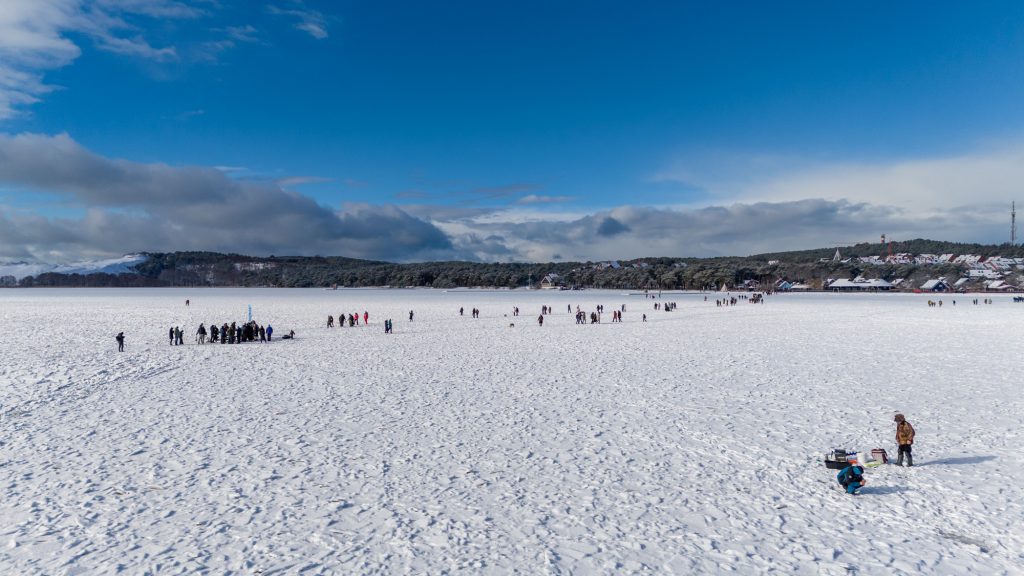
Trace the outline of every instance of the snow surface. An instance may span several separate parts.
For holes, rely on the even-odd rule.
[[[943,308],[926,306],[936,295],[789,294],[767,297],[767,304],[719,308],[699,295],[664,295],[680,303],[676,312],[654,312],[651,300],[618,292],[204,289],[0,290],[0,475],[0,572],[7,574],[182,573],[238,574],[356,573],[697,573],[1020,574],[1024,561],[1024,503],[1020,332],[1024,307],[998,295],[991,306],[970,306],[968,296],[942,297]],[[917,428],[916,467],[872,469],[861,496],[841,493],[820,457],[832,447],[894,450],[892,413],[900,409]],[[298,339],[261,344],[170,347],[167,326],[244,320],[250,303],[255,317]],[[369,310],[370,327],[326,329],[326,315]],[[576,326],[565,305],[592,307],[607,306],[603,325]],[[611,324],[610,309],[627,303],[624,324]],[[555,307],[541,328],[535,322],[542,303]],[[124,330],[127,352],[119,354],[112,336]],[[393,318],[396,334],[383,334],[383,319]]]

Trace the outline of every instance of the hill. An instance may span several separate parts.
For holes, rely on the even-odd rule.
[[[867,243],[841,248],[842,261],[833,261],[836,247],[735,257],[697,258],[662,257],[600,262],[486,263],[460,261],[409,263],[404,264],[339,257],[257,256],[203,252],[150,253],[129,261],[118,258],[119,268],[52,268],[20,278],[8,275],[0,278],[0,285],[28,287],[61,286],[255,286],[278,287],[494,287],[515,288],[538,285],[547,274],[558,274],[558,283],[567,287],[633,289],[717,289],[724,284],[732,288],[746,282],[768,288],[780,279],[807,283],[813,289],[820,289],[828,279],[862,276],[890,280],[905,278],[907,286],[915,286],[930,278],[944,276],[953,280],[965,274],[969,266],[963,263],[863,262],[861,257],[886,256],[888,251],[913,254],[972,254],[984,257],[1024,257],[1022,246],[965,244],[918,239],[888,245]]]

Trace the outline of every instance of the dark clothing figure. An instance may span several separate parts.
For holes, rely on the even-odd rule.
[[[410,310],[409,315],[409,320],[410,322],[413,321],[414,315],[414,311]]]
[[[272,336],[273,330],[272,326],[268,325],[266,328],[266,334],[268,342],[272,340]]]
[[[460,307],[459,312],[459,313],[461,317],[464,313],[464,308],[462,307]]]
[[[119,332],[115,338],[118,344],[118,351],[123,353],[124,349],[124,342],[125,338],[123,332]]]
[[[330,315],[329,314],[327,321],[327,327],[332,328],[330,327],[334,327],[334,317]]]
[[[169,336],[169,345],[174,345],[174,329],[175,328],[171,327],[168,334]]]
[[[544,319],[544,315],[542,314],[538,316],[538,322],[540,326],[543,326]]]
[[[265,328],[262,326],[260,326],[259,331],[260,339],[261,343],[267,341],[267,336]]]

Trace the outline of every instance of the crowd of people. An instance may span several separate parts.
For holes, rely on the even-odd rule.
[[[338,327],[344,327],[347,322],[350,327],[353,327],[359,325],[361,320],[363,325],[369,325],[369,315],[368,311],[363,311],[361,318],[359,313],[349,314],[347,316],[343,313],[338,315]],[[330,328],[335,326],[335,319],[333,315],[328,315],[327,320],[327,327]],[[410,321],[412,318],[410,314]]]
[[[209,343],[236,344],[247,342],[271,342],[275,331],[269,324],[265,326],[251,320],[243,323],[236,322],[206,325],[201,323],[195,333],[195,342],[200,345]],[[344,313],[337,316],[327,315],[327,328],[350,326],[369,325],[369,311]],[[574,308],[576,324],[600,324],[606,307],[602,304],[597,304],[589,314],[578,305]],[[184,345],[185,330],[178,326],[173,326],[168,329],[169,344],[173,346]],[[556,314],[554,307],[549,305],[541,305],[541,313],[538,317],[538,325],[543,326],[545,316]],[[677,302],[654,302],[654,310],[675,311]],[[612,310],[612,323],[622,323],[626,306],[622,303],[618,310]],[[715,301],[717,306],[726,306],[735,305],[739,298],[733,297]],[[393,320],[387,318],[384,322],[384,332],[391,335],[394,331]],[[124,333],[120,332],[116,337],[119,351],[124,351]],[[481,310],[474,306],[470,311],[472,318],[481,318]],[[512,316],[520,316],[519,306],[513,306],[511,312]],[[295,337],[295,331],[291,331],[281,339],[291,339]],[[763,295],[757,294],[751,302],[761,302]],[[413,321],[415,314],[411,309],[408,314],[409,322]],[[567,313],[573,314],[572,304],[567,304]],[[465,307],[460,307],[458,311],[461,317],[465,314]],[[641,322],[647,322],[647,314],[641,314]],[[190,306],[190,301],[186,300],[186,306]],[[741,294],[740,299],[748,298]],[[653,295],[646,295],[653,299]]]
[[[254,321],[250,321],[243,323],[224,323],[219,327],[212,323],[208,330],[202,322],[196,332],[196,344],[214,343],[227,344],[239,344],[245,342],[267,342],[272,341],[273,327],[260,325]]]

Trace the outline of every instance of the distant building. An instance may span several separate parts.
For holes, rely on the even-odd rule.
[[[893,285],[884,279],[867,279],[859,276],[852,280],[840,279],[831,281],[828,285],[828,289],[835,291],[885,291],[893,289]]]
[[[937,279],[931,279],[925,282],[920,288],[922,291],[941,292],[947,292],[951,290],[951,287],[944,277]]]
[[[1007,283],[1003,280],[993,280],[985,283],[985,289],[988,291],[1014,291],[1018,288],[1014,286]]]
[[[967,271],[969,278],[982,278],[992,280],[998,279],[1002,277],[1002,273],[999,271],[981,268],[972,268]]]
[[[553,273],[545,275],[541,282],[541,289],[558,289],[562,284],[561,278],[558,274]]]

